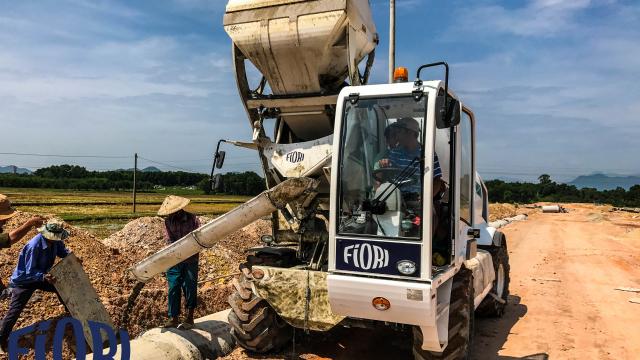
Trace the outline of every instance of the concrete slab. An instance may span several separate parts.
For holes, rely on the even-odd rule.
[[[97,294],[77,257],[72,253],[60,261],[51,269],[50,274],[56,277],[57,281],[54,285],[68,309],[71,315],[82,323],[85,338],[92,349],[93,345],[90,329],[88,325],[88,321],[100,322],[108,325],[113,328],[113,323],[106,309],[100,300]],[[106,334],[103,334],[103,341],[107,340]]]

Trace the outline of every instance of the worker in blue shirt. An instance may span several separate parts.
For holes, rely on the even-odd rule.
[[[399,186],[406,207],[410,216],[412,213],[416,217],[409,217],[413,224],[418,226],[411,228],[409,234],[414,235],[419,234],[422,214],[422,173],[420,168],[422,164],[422,145],[420,141],[420,135],[421,131],[420,126],[417,120],[409,117],[399,118],[393,125],[397,128],[397,137],[398,143],[394,148],[390,149],[387,157],[378,161],[378,165],[382,168],[389,167],[393,167],[397,168],[401,171],[405,170],[410,171],[409,182]],[[440,207],[439,202],[446,187],[442,178],[442,171],[437,154],[434,152],[432,189],[433,187],[433,200],[434,204],[431,216],[434,229],[434,234],[437,229],[440,221]]]
[[[420,127],[418,121],[413,118],[404,117],[399,119],[393,124],[397,131],[398,145],[389,150],[387,157],[378,161],[380,167],[395,167],[400,169],[404,169],[408,167],[412,168],[414,171],[411,177],[414,181],[400,186],[400,190],[404,193],[420,194],[422,187],[420,165],[421,167],[422,148],[419,137],[420,133]],[[433,195],[435,196],[441,192],[442,188],[442,172],[437,154],[434,153],[433,174]]]
[[[20,226],[9,232],[3,232],[3,227],[7,221],[16,215],[17,211],[11,206],[11,202],[7,196],[0,194],[0,248],[9,248],[23,238],[31,229],[40,227],[43,223],[44,219],[39,216],[34,216]],[[6,288],[1,279],[0,280],[0,301],[10,297],[10,290]]]
[[[0,347],[6,352],[9,336],[21,313],[36,289],[58,294],[54,286],[55,277],[48,273],[54,264],[56,257],[65,258],[70,252],[62,241],[70,235],[64,228],[62,222],[58,220],[50,220],[45,225],[38,229],[39,233],[24,246],[20,253],[17,265],[10,279],[11,299],[8,311],[0,323]]]

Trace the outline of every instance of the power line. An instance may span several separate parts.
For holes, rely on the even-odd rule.
[[[145,160],[156,164],[165,166],[176,169],[182,171],[188,172],[192,172],[196,173],[199,172],[191,169],[187,169],[175,166],[165,163],[157,161],[139,156],[137,157],[140,159]]]
[[[122,156],[100,155],[71,155],[49,154],[27,153],[0,152],[0,155],[7,155],[26,156],[49,157],[73,158],[103,158],[112,159],[117,158],[121,159],[126,158],[131,158],[131,156]]]

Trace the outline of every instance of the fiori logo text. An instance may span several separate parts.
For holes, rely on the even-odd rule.
[[[63,360],[62,352],[65,330],[70,325],[74,335],[76,350],[76,359],[81,360],[85,359],[87,354],[86,344],[90,341],[94,350],[92,355],[94,360],[115,360],[114,357],[117,351],[118,337],[121,345],[121,352],[118,360],[129,360],[130,356],[130,345],[128,333],[124,330],[119,330],[117,338],[115,331],[108,325],[98,322],[88,321],[88,325],[91,335],[91,339],[85,339],[81,322],[75,318],[69,317],[61,319],[57,322],[53,339],[52,356],[54,360]],[[46,360],[47,356],[46,341],[48,332],[51,326],[52,321],[48,320],[13,331],[10,335],[8,343],[8,350],[9,360],[17,360],[20,355],[26,355],[30,350],[19,345],[20,338],[26,335],[36,332],[35,339],[35,360]],[[109,351],[105,354],[103,353],[108,345]],[[103,340],[103,335],[106,335],[106,341]]]

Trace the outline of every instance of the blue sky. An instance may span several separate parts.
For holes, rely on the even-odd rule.
[[[143,157],[184,169],[207,172],[211,165],[209,159],[219,138],[250,139],[250,129],[235,88],[230,62],[230,41],[222,27],[225,0],[126,1],[53,0],[41,1],[0,2],[0,21],[0,152],[83,155],[131,156],[136,151]],[[413,71],[419,64],[445,59],[452,66],[451,85],[476,115],[478,127],[478,168],[485,178],[535,179],[543,171],[560,180],[569,180],[577,175],[599,171],[622,174],[640,174],[640,3],[636,1],[595,0],[464,1],[398,0],[397,64],[409,67]],[[0,164],[35,168],[56,163],[75,163],[94,169],[131,167],[132,158],[66,158],[0,155]],[[381,39],[373,75],[373,82],[386,81],[388,1],[370,0]],[[225,170],[257,169],[257,159],[249,150],[230,150]],[[167,170],[172,168],[142,160],[141,166],[155,165]]]

